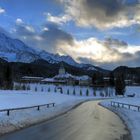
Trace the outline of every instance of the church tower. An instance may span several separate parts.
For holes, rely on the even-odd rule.
[[[60,66],[59,71],[59,75],[61,75],[66,74],[66,73],[63,63],[61,63]]]

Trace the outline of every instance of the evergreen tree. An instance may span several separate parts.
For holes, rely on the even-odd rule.
[[[41,89],[41,92],[45,91],[44,90],[43,86]]]
[[[96,96],[96,88],[94,88],[93,91],[93,96],[97,97]]]
[[[35,87],[35,92],[37,92],[37,87]]]
[[[60,92],[62,95],[63,93],[63,89],[61,87]]]
[[[82,96],[82,90],[80,88],[80,96]]]
[[[109,86],[110,84],[109,92],[109,96],[113,95],[113,93],[115,85],[115,81],[113,72],[110,73]]]
[[[67,89],[67,95],[71,94],[69,93],[69,89]]]
[[[26,87],[24,83],[22,86],[22,90],[26,90]]]
[[[12,74],[12,69],[9,64],[6,66],[6,67],[4,75],[5,79],[4,82],[5,80],[5,89],[12,89],[13,87]]]
[[[73,94],[74,95],[76,95],[75,89],[74,87]]]
[[[48,91],[49,93],[51,90],[49,86]]]
[[[54,89],[55,94],[57,91],[56,86]]]
[[[89,90],[87,88],[86,92],[86,96],[89,96]]]
[[[27,90],[30,90],[30,85],[27,85]]]
[[[114,87],[115,86],[114,75],[112,71],[110,74],[110,76],[109,83],[111,87]]]
[[[108,87],[105,87],[105,97],[109,96],[108,95]]]
[[[124,76],[122,75],[120,75],[116,77],[115,89],[116,95],[124,95],[125,91],[125,83]]]

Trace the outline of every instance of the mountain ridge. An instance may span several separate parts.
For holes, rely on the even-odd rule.
[[[50,53],[45,51],[46,50],[38,51],[30,47],[20,40],[18,39],[14,39],[10,37],[3,33],[0,33],[0,58],[1,58],[9,62],[18,62],[27,63],[31,63],[37,60],[41,60],[42,59],[48,61],[48,62],[53,64],[57,63],[64,62],[72,66],[79,67],[77,68],[82,68],[91,71],[108,71],[90,64],[86,64],[78,63],[70,56],[66,55],[62,55]]]

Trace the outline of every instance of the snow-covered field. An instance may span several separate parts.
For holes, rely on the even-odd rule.
[[[0,112],[0,134],[1,134],[19,129],[29,125],[47,120],[51,118],[67,111],[73,107],[75,105],[76,105],[81,102],[91,99],[106,98],[100,96],[101,91],[105,95],[106,90],[101,89],[97,90],[96,91],[96,97],[94,94],[94,89],[90,87],[68,86],[64,86],[62,87],[63,91],[63,93],[61,93],[59,87],[55,92],[56,86],[52,85],[50,85],[30,84],[30,89],[26,90],[18,90],[8,91],[0,90],[0,110],[5,109],[23,107],[45,104],[54,102],[55,103],[55,107],[48,108],[46,107],[41,107],[40,111],[37,111],[36,107],[35,109],[30,109],[15,111],[10,112],[10,116],[6,116],[6,112]],[[140,112],[132,111],[134,110],[121,109],[117,109],[114,111],[116,111],[125,119],[128,124],[129,128],[133,130],[131,134],[139,135],[138,131],[140,130]],[[140,105],[140,97],[139,95],[140,87],[127,87],[126,90],[126,94],[130,94],[134,93],[137,95],[136,98],[131,98],[115,99],[113,100],[118,101]],[[108,101],[103,104],[110,108],[110,101]],[[114,93],[109,96],[115,98]],[[88,89],[88,93],[89,91],[88,97],[86,94]],[[75,95],[72,94],[75,89]],[[82,96],[80,95],[80,91],[82,91]],[[140,140],[140,136],[139,139],[134,139],[136,140]],[[68,91],[69,89],[69,94],[67,95]],[[107,91],[110,92],[110,90]]]
[[[86,94],[88,91],[88,96],[90,96],[94,96],[95,94],[99,97],[102,92],[104,95],[104,97],[107,92],[110,96],[114,96],[114,90],[109,88],[102,88],[94,89],[93,87],[83,86],[75,86],[65,85],[61,85],[45,84],[36,84],[38,83],[30,84],[24,84],[14,83],[14,89],[20,89],[18,88],[31,91],[39,92],[43,92],[41,93],[46,92],[44,93],[49,92],[53,92],[60,93],[62,92],[64,94],[68,94],[69,91],[69,95],[73,95],[75,91],[75,96],[81,96],[80,94],[82,94],[82,96],[86,96],[87,96]],[[60,88],[62,89],[60,92]]]
[[[80,96],[66,95],[54,92],[47,92],[19,91],[2,91],[1,89],[0,94],[0,110],[3,109],[16,108],[23,107],[27,107],[37,105],[45,104],[54,102],[55,103],[55,107],[51,107],[49,108],[45,107],[41,107],[39,112],[37,109],[37,108],[21,110],[17,111],[11,111],[9,116],[6,115],[6,112],[0,112],[0,134],[16,130],[35,123],[41,122],[65,112],[72,108],[75,104],[76,105],[81,102],[90,99],[94,98],[90,96],[88,97],[83,96],[83,97]]]

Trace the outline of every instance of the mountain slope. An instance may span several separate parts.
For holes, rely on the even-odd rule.
[[[17,39],[13,39],[9,37],[3,33],[0,33],[0,58],[1,58],[9,62],[17,62],[30,63],[34,61],[42,59],[48,61],[48,63],[55,64],[62,62],[64,62],[72,66],[79,68],[81,68],[88,71],[96,71],[107,72],[106,70],[93,66],[94,65],[80,64],[78,63],[73,60],[72,57],[68,56],[61,56],[58,54],[52,54],[45,51],[38,51],[28,46],[21,41]]]
[[[3,33],[0,33],[0,57],[10,62],[30,62],[36,59],[40,58],[37,54],[37,52],[33,49],[24,44],[23,42],[17,39],[13,39],[7,36]]]

